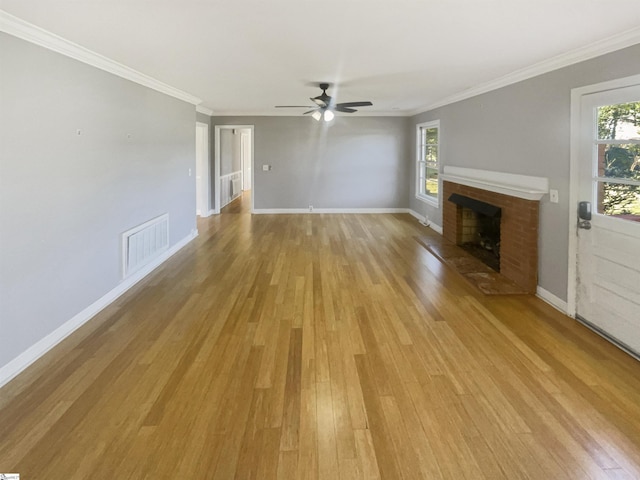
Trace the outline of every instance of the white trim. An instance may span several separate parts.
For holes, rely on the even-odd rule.
[[[414,210],[410,209],[409,208],[407,213],[408,213],[415,218],[421,223],[424,224],[428,224],[428,222],[427,217],[420,214]]]
[[[568,306],[567,302],[561,299],[555,295],[538,285],[537,287],[536,294],[538,297],[564,314],[569,315],[568,310]]]
[[[188,93],[173,87],[142,73],[99,54],[27,22],[4,11],[0,10],[0,31],[22,39],[105,71],[197,106],[202,100]]]
[[[213,214],[220,214],[220,159],[221,154],[220,149],[220,126],[215,126],[214,130],[214,197]]]
[[[441,226],[429,220],[428,217],[424,216],[413,210],[409,208],[408,213],[419,221],[422,225],[430,228],[441,235],[444,233]]]
[[[240,175],[242,174],[242,170],[238,170],[238,171],[231,172],[231,173],[220,176],[220,181],[222,181],[222,180],[235,175]]]
[[[443,230],[441,226],[433,222],[429,222],[428,226],[437,233],[441,235],[443,234]]]
[[[571,91],[570,148],[569,208],[568,221],[569,225],[568,258],[567,301],[567,315],[575,317],[577,310],[577,221],[575,207],[578,203],[579,193],[579,155],[581,132],[580,124],[582,96],[595,93],[626,87],[640,83],[640,75],[631,76],[572,89]]]
[[[442,181],[440,177],[442,161],[442,144],[441,139],[442,131],[439,119],[429,121],[416,124],[416,141],[415,164],[415,198],[433,207],[438,208],[440,207],[442,191]],[[428,167],[422,158],[422,129],[437,128],[438,132],[438,140],[437,144],[438,152],[437,156],[438,182],[438,194],[437,198],[421,193],[422,187],[420,179],[421,165],[425,163],[425,169]]]
[[[408,115],[415,115],[470,98],[556,70],[640,43],[640,28],[636,27],[605,39],[556,56],[530,66],[520,69],[501,77],[444,98],[434,103],[410,111]]]
[[[312,211],[304,208],[285,208],[263,209],[256,209],[251,213],[258,214],[382,214],[405,213],[410,213],[410,210],[406,208],[316,208],[314,207]]]
[[[204,114],[208,116],[213,116],[213,111],[201,105],[196,105],[196,112]]]
[[[548,178],[514,174],[492,171],[450,166],[445,166],[443,174],[441,176],[442,180],[465,185],[529,200],[540,200],[549,190],[549,182]]]
[[[152,262],[120,283],[113,289],[52,332],[40,340],[9,362],[0,368],[0,387],[2,387],[63,340],[113,302],[190,242],[199,234],[194,230],[191,234],[184,238]]]
[[[210,215],[211,201],[211,177],[210,172],[211,168],[210,141],[209,134],[210,132],[209,125],[203,122],[196,121],[196,139],[198,128],[202,131],[204,143],[205,143],[205,151],[204,172],[198,172],[198,166],[196,163],[196,178],[198,173],[200,173],[201,177],[204,176],[204,181],[201,185],[204,191],[200,193],[206,198],[205,205],[205,212],[199,212],[199,215],[204,218]],[[200,148],[200,146],[196,144],[196,148]],[[203,199],[197,199],[196,202],[197,202]],[[193,180],[197,182],[197,178]]]

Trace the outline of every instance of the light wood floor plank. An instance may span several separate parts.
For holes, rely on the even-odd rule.
[[[436,234],[407,215],[249,215],[247,195],[226,207],[220,215],[198,220],[199,237],[37,362],[0,390],[0,472],[17,472],[29,479],[185,478],[240,479],[456,479],[640,479],[640,363],[533,296],[484,296],[429,252],[419,240]]]

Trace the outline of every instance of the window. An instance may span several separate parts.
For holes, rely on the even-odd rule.
[[[609,216],[613,216],[627,220],[640,221],[640,102],[628,103],[602,106],[597,109],[597,137],[595,141],[597,152],[597,171],[594,179],[597,198],[597,212]]]
[[[440,129],[439,120],[425,123],[417,124],[417,168],[416,177],[417,181],[416,190],[416,197],[429,203],[439,205],[439,161]]]

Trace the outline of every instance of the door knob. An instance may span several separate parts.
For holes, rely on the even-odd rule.
[[[590,224],[591,216],[591,203],[587,201],[581,201],[578,205],[578,228],[585,229],[591,229],[591,222]]]

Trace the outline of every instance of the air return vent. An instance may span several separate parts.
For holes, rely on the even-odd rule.
[[[149,263],[155,258],[168,249],[169,243],[169,214],[164,214],[135,227],[122,234],[123,274],[123,278],[127,277],[144,266]]]

